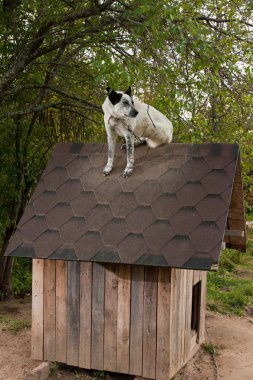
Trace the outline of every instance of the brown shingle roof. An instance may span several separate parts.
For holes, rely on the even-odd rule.
[[[7,255],[43,258],[154,265],[198,269],[211,269],[213,264],[218,264],[224,234],[226,229],[245,231],[239,151],[238,144],[170,144],[154,149],[143,146],[136,149],[134,174],[129,178],[122,178],[122,173],[126,160],[125,153],[117,146],[115,168],[109,177],[103,177],[102,170],[107,158],[107,144],[58,143],[51,158],[7,248]],[[245,246],[245,236],[225,238],[228,246],[243,250]]]

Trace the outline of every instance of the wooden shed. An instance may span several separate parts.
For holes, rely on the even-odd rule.
[[[125,154],[117,147],[115,168],[109,177],[102,176],[102,169],[106,161],[107,144],[60,143],[56,147],[48,164],[8,246],[6,254],[11,256],[32,257],[33,264],[32,358],[59,362],[84,368],[116,372],[160,380],[171,378],[193,355],[204,340],[205,320],[206,272],[217,269],[221,250],[225,242],[228,247],[245,250],[245,225],[239,148],[237,144],[170,144],[154,149],[143,146],[135,150],[135,172],[129,179],[121,176],[126,160]]]

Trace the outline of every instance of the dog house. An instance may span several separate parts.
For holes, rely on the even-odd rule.
[[[32,356],[36,359],[55,361],[84,368],[124,373],[158,380],[169,379],[190,359],[204,339],[205,317],[206,272],[217,269],[221,250],[225,242],[228,247],[245,250],[245,225],[239,147],[235,144],[170,144],[154,149],[143,146],[136,149],[134,174],[129,178],[122,178],[122,173],[126,160],[125,154],[117,147],[115,167],[110,176],[104,178],[102,170],[107,158],[107,144],[60,143],[56,147],[48,164],[8,246],[6,255],[33,258]]]

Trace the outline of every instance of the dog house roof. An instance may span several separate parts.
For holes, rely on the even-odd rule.
[[[143,146],[135,149],[135,166],[133,175],[129,178],[122,178],[122,172],[126,163],[126,154],[117,146],[114,171],[106,178],[101,173],[107,159],[107,145],[98,143],[58,143],[31,199],[26,208],[6,251],[6,255],[26,257],[149,265],[209,270],[217,268],[223,241],[230,247],[245,250],[245,227],[239,146],[235,144],[219,144],[215,143],[197,144],[169,144],[153,149]]]

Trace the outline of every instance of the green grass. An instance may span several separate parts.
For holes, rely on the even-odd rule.
[[[4,331],[8,331],[14,334],[16,334],[20,331],[26,328],[30,328],[31,327],[31,323],[27,320],[20,319],[16,318],[13,318],[5,316],[0,316],[0,328]]]
[[[233,314],[241,316],[245,314],[245,306],[253,306],[253,229],[249,229],[248,232],[247,253],[242,253],[234,250],[226,249],[222,253],[218,272],[208,272],[207,290],[207,306],[212,310],[225,314]]]
[[[201,345],[204,350],[208,353],[213,356],[217,356],[218,355],[218,351],[217,347],[212,343],[210,342],[208,343],[204,343]]]

